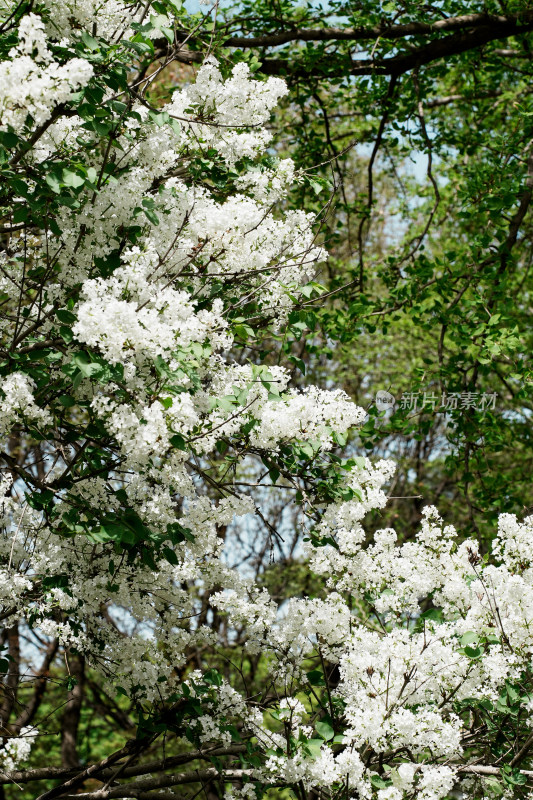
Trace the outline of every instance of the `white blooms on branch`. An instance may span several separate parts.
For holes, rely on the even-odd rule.
[[[289,369],[254,361],[256,351],[284,328],[312,324],[301,301],[315,290],[316,265],[326,254],[316,243],[316,219],[301,211],[274,208],[299,177],[289,159],[277,163],[265,152],[271,136],[264,126],[287,87],[280,79],[256,80],[243,62],[228,74],[210,57],[190,84],[176,89],[167,105],[155,107],[133,72],[160,36],[174,41],[170,15],[119,3],[61,2],[16,17],[16,42],[0,66],[0,138],[9,188],[1,258],[3,303],[9,310],[1,324],[0,405],[3,460],[0,592],[5,629],[37,632],[38,641],[85,660],[106,690],[128,696],[139,712],[139,742],[167,731],[196,747],[223,746],[249,759],[240,771],[219,767],[230,797],[258,797],[276,786],[322,791],[324,797],[437,800],[466,787],[472,797],[495,791],[524,786],[518,759],[529,724],[533,633],[533,521],[502,515],[491,557],[481,555],[477,541],[461,541],[433,508],[426,509],[417,536],[399,545],[394,529],[367,535],[364,517],[385,507],[393,462],[341,457],[338,449],[366,416],[342,390],[293,387]],[[245,540],[255,524],[265,526],[264,553],[282,539],[265,495],[278,490],[304,543],[292,554],[312,576],[310,596],[276,598],[262,572],[231,567],[235,528]],[[209,662],[221,664],[217,648],[230,663],[261,658],[266,692],[249,694],[245,679],[232,687]],[[35,729],[3,720],[2,771],[27,758]],[[496,758],[490,732],[518,717],[525,720],[509,750]],[[4,673],[14,674],[6,651]]]
[[[49,50],[44,32],[44,24],[40,18],[34,14],[28,14],[22,18],[19,28],[19,43],[10,53],[11,59],[0,64],[0,130],[13,130],[18,133],[23,130],[29,114],[36,124],[41,124],[50,119],[53,109],[70,98],[76,89],[87,84],[93,74],[93,68],[85,59],[71,58],[64,64],[57,63]]]
[[[9,738],[0,752],[0,763],[5,770],[11,771],[22,762],[27,761],[30,755],[33,743],[38,733],[36,729],[31,726],[21,728],[19,736]]]

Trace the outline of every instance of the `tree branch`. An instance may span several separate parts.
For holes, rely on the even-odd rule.
[[[192,751],[164,759],[148,762],[125,768],[121,774],[122,778],[134,777],[164,771],[197,760],[208,760],[212,758],[238,754],[246,751],[246,744],[236,744],[229,747]],[[15,783],[24,784],[49,779],[63,780],[75,777],[79,773],[79,769],[66,769],[54,767],[46,767],[27,770],[13,771],[8,773],[0,772],[0,785]],[[101,769],[97,775],[97,779],[104,782],[113,777],[116,772],[116,765],[111,769]]]
[[[13,724],[13,728],[17,731],[31,723],[41,704],[45,691],[48,679],[49,670],[53,660],[57,652],[59,643],[57,639],[51,641],[46,650],[42,664],[36,676],[34,694],[23,710]]]
[[[124,757],[137,756],[153,742],[155,736],[151,736],[142,738],[129,740],[124,747],[104,759],[100,762],[92,765],[77,774],[69,780],[59,786],[53,788],[38,796],[37,800],[51,800],[55,798],[64,796],[68,793],[81,786],[88,778],[95,777],[99,774],[107,767],[114,765]]]
[[[231,769],[221,772],[213,767],[202,770],[197,770],[186,773],[179,773],[172,775],[164,775],[98,790],[93,792],[77,794],[65,793],[60,796],[68,800],[110,800],[114,798],[140,798],[143,792],[172,786],[211,781],[217,779],[230,782],[235,781],[240,781],[244,778],[253,778],[254,769]]]
[[[223,45],[227,47],[249,48],[256,47],[274,47],[296,41],[365,41],[377,39],[396,40],[411,36],[429,35],[445,31],[454,31],[491,26],[495,28],[513,26],[517,27],[528,22],[533,15],[531,11],[521,15],[511,15],[471,14],[443,19],[428,23],[422,22],[412,22],[394,25],[382,25],[371,27],[362,26],[347,28],[326,27],[315,29],[296,29],[253,37],[234,36],[227,39]]]
[[[384,75],[399,76],[415,68],[480,47],[492,41],[504,39],[533,30],[533,12],[529,12],[523,16],[523,25],[508,18],[497,24],[485,24],[467,33],[458,33],[435,40],[414,49],[409,52],[386,58],[353,60],[348,55],[341,67],[332,70],[326,59],[316,63],[311,69],[301,65],[292,65],[288,59],[264,59],[261,69],[263,73],[271,75],[283,74],[297,78],[315,77],[334,78],[344,78],[347,74],[356,75]]]

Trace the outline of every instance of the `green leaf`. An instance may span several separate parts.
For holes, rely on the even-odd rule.
[[[472,631],[466,631],[462,636],[460,642],[463,647],[471,644],[479,640],[479,634]]]
[[[61,190],[61,186],[59,178],[56,174],[52,173],[48,173],[45,177],[46,182],[55,193],[59,194]]]
[[[66,342],[64,343],[70,344],[74,339],[74,335],[71,328],[64,326],[60,326],[59,331],[61,338]]]
[[[323,673],[319,670],[312,670],[306,673],[309,683],[313,686],[324,686],[326,685]]]
[[[62,322],[69,324],[76,323],[77,319],[76,315],[69,311],[65,309],[58,309],[56,313],[57,318]]]
[[[477,659],[481,657],[482,653],[482,649],[479,647],[475,647],[466,646],[463,651],[466,656],[471,659]]]
[[[280,475],[281,474],[279,470],[276,466],[273,465],[269,467],[269,477],[272,483],[272,484],[276,484],[277,480],[279,479]]]
[[[510,683],[506,681],[506,687],[507,695],[511,704],[517,703],[520,699],[520,693]]]
[[[164,557],[169,564],[173,565],[178,565],[179,561],[175,551],[168,547],[164,547],[161,552]]]
[[[315,723],[315,729],[322,738],[327,741],[332,740],[335,734],[331,723],[325,720],[323,720]]]
[[[505,792],[505,788],[501,781],[500,781],[494,776],[489,776],[483,779],[484,786],[489,789],[491,793],[497,796],[502,796]]]
[[[307,756],[314,760],[320,756],[323,743],[324,739],[311,739],[302,744],[302,749]]]
[[[386,788],[392,785],[392,781],[384,779],[378,775],[372,775],[370,779],[373,786],[377,789],[381,789]]]
[[[85,178],[81,175],[71,170],[64,169],[62,174],[62,178],[64,185],[74,188],[78,188],[85,184]]]
[[[169,440],[172,446],[180,450],[185,451],[187,450],[187,446],[184,437],[180,434],[174,434]]]
[[[204,673],[203,678],[206,682],[212,685],[218,686],[222,686],[222,678],[218,670],[214,669],[210,669]]]
[[[430,620],[440,622],[442,622],[443,616],[442,610],[437,608],[431,608],[422,613],[419,618],[421,620]]]
[[[501,775],[503,780],[508,786],[521,785],[525,785],[527,782],[527,776],[521,773],[518,768],[514,768],[506,764],[501,770]]]
[[[46,576],[42,578],[42,584],[43,588],[47,589],[54,588],[59,588],[63,589],[69,586],[70,578],[66,575],[58,575],[54,576]]]
[[[84,30],[81,35],[81,39],[89,50],[94,51],[98,50],[100,45],[96,39],[91,36]]]

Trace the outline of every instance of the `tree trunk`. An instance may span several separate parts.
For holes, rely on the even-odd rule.
[[[80,764],[77,747],[78,732],[84,688],[84,658],[76,654],[69,654],[68,659],[70,674],[77,682],[69,693],[66,709],[62,717],[61,734],[61,759],[63,768],[77,768]]]
[[[6,732],[11,714],[16,701],[19,679],[20,655],[20,648],[18,622],[7,631],[8,652],[10,657],[8,672],[3,685],[3,696],[0,711],[0,730],[3,735]]]

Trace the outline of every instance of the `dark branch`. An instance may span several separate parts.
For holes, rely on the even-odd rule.
[[[197,760],[210,760],[211,758],[238,754],[246,751],[246,744],[236,744],[230,746],[193,751],[168,758],[149,762],[125,768],[121,773],[122,778],[135,777],[164,771]],[[0,785],[14,783],[20,784],[52,779],[65,779],[77,777],[79,769],[66,769],[55,767],[43,767],[27,770],[13,771],[9,773],[0,773]],[[97,781],[107,781],[116,774],[116,767],[112,769],[103,769],[97,773]]]
[[[315,29],[296,29],[253,37],[244,37],[234,36],[225,41],[225,46],[242,48],[265,47],[272,47],[296,41],[365,41],[378,39],[395,40],[411,36],[429,35],[434,33],[490,27],[494,29],[512,26],[517,29],[531,21],[532,14],[530,12],[522,15],[511,15],[505,16],[485,14],[472,14],[442,19],[430,23],[416,22],[394,25],[383,25],[371,27],[362,26],[351,28],[343,28],[327,27]]]
[[[533,30],[533,11],[527,15],[527,20],[522,24],[512,21],[491,25],[484,25],[470,32],[454,34],[425,44],[408,52],[387,58],[353,59],[347,54],[342,65],[332,70],[325,59],[309,68],[303,65],[292,64],[288,59],[268,58],[263,61],[262,72],[271,75],[286,75],[294,78],[323,77],[328,79],[343,78],[349,75],[388,75],[397,77],[418,67],[483,46],[493,41],[504,39]]]

